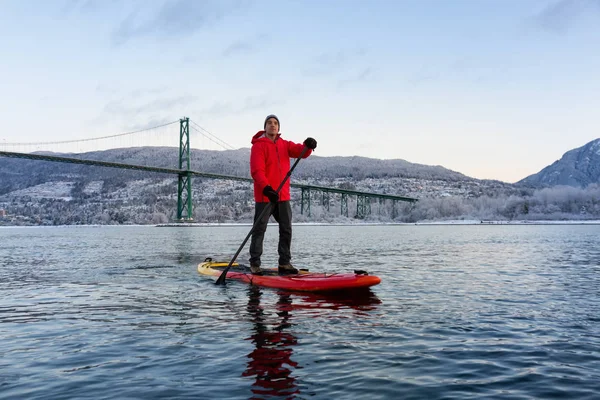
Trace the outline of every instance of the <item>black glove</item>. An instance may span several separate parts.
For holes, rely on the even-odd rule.
[[[317,142],[314,138],[308,137],[303,143],[305,146],[312,150],[314,150],[317,146]]]
[[[269,185],[267,185],[263,190],[263,194],[268,197],[271,202],[273,203],[277,203],[279,199],[279,196],[277,192]]]

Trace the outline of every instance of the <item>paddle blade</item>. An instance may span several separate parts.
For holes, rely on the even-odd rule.
[[[230,266],[226,267],[228,268],[225,268],[215,283],[217,285],[224,285],[226,280],[226,276]]]

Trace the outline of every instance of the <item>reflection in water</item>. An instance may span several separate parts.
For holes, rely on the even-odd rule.
[[[292,360],[293,346],[297,344],[297,339],[291,331],[292,326],[291,319],[293,310],[303,310],[307,309],[326,310],[352,309],[361,312],[374,310],[381,302],[370,289],[366,290],[334,294],[294,293],[283,291],[277,291],[278,297],[275,320],[265,310],[260,303],[262,292],[259,287],[250,285],[248,292],[249,296],[247,310],[254,325],[252,334],[248,339],[255,345],[255,349],[248,355],[247,367],[242,376],[249,377],[257,377],[251,388],[254,396],[276,396],[290,398],[299,393],[298,385],[292,371],[299,365]],[[298,304],[293,304],[292,298],[299,300]]]
[[[290,320],[291,316],[290,312],[291,298],[290,294],[281,292],[276,307],[278,317],[277,322],[272,329],[269,329],[267,319],[263,309],[260,304],[261,290],[258,286],[249,286],[249,299],[247,309],[254,324],[253,334],[250,338],[256,347],[248,356],[250,360],[242,376],[255,376],[256,380],[251,391],[256,395],[279,396],[290,396],[299,392],[291,368],[297,367],[297,363],[291,360],[292,348],[297,342],[296,338],[288,331],[291,326]]]
[[[334,310],[345,309],[352,309],[356,311],[371,311],[376,309],[378,304],[381,304],[381,300],[376,296],[370,288],[366,289],[327,293],[316,293],[304,292],[296,293],[296,297],[303,301],[293,306],[294,309],[330,309]]]

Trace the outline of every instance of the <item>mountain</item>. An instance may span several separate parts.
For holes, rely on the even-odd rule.
[[[35,160],[0,157],[0,211],[11,218],[0,216],[0,223],[46,225],[79,224],[156,224],[175,220],[177,208],[177,176],[168,174]],[[445,199],[454,196],[465,199],[474,199],[484,196],[503,196],[521,193],[521,189],[508,183],[490,180],[478,180],[442,167],[417,164],[402,160],[383,160],[360,157],[323,157],[312,155],[308,160],[303,160],[294,171],[293,182],[327,187],[417,198]],[[192,187],[193,219],[200,222],[252,221],[254,203],[252,183],[227,180],[194,177]],[[178,169],[179,149],[169,147],[137,147],[76,154],[51,154],[53,155],[109,162]],[[250,148],[223,151],[191,150],[191,169],[195,171],[249,178]],[[342,200],[339,196],[330,197],[328,206],[320,192],[312,191],[312,216],[317,220],[332,220],[340,217]],[[374,202],[373,209],[377,211],[377,218],[389,219],[399,215],[400,205],[396,208],[391,202]],[[298,218],[307,218],[311,216],[298,216],[302,212],[301,191],[292,189],[293,209]],[[351,197],[346,205],[351,212],[357,215],[358,201]],[[429,204],[423,203],[424,212],[430,217],[437,213]]]
[[[346,223],[355,218],[378,222],[459,219],[473,220],[554,219],[600,219],[600,186],[590,185],[586,189],[562,186],[550,189],[541,189],[491,180],[478,180],[439,166],[420,165],[403,160],[383,160],[360,157],[321,157],[314,155],[298,164],[292,179],[295,183],[417,198],[419,202],[411,203],[370,200],[367,204],[367,215],[361,214],[359,199],[355,196],[324,196],[316,189],[307,195],[296,188],[292,190],[292,207],[296,222],[315,222]],[[0,225],[162,224],[176,220],[178,183],[175,175],[142,171],[24,159],[0,157]],[[192,219],[197,222],[251,222],[254,215],[254,196],[251,182],[194,177],[192,187]],[[178,169],[179,148],[143,147],[100,151],[81,154],[59,154],[69,157],[173,169]],[[249,178],[249,152],[248,148],[225,151],[192,150],[191,170]],[[591,159],[598,156],[598,142],[587,146],[588,153],[576,154],[567,153],[564,158],[579,160],[578,165],[599,165]]]
[[[600,139],[596,139],[580,147],[569,151],[564,154],[561,159],[546,167],[539,172],[525,178],[516,183],[536,187],[563,185],[584,188],[590,184],[595,183],[600,183]]]
[[[442,167],[417,164],[398,159],[392,160],[383,160],[360,157],[321,157],[314,155],[310,159],[300,163],[294,173],[294,180],[309,180],[316,184],[320,184],[337,179],[360,180],[368,179],[399,178],[456,182],[477,181],[462,174]],[[0,195],[50,181],[63,181],[67,178],[77,178],[87,182],[99,180],[110,181],[117,179],[130,180],[140,176],[140,172],[75,164],[57,163],[24,159],[0,158]],[[116,149],[78,154],[66,154],[48,153],[60,156],[129,164],[178,169],[178,148],[166,147],[136,147],[134,148]],[[250,149],[244,148],[236,150],[216,151],[191,149],[191,169],[195,171],[228,175],[249,178],[249,165]],[[163,176],[154,174],[146,173],[150,176]]]

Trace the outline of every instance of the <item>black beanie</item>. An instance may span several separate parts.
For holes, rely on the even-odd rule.
[[[280,130],[280,122],[277,116],[273,114],[269,114],[265,119],[263,129],[266,129],[266,124],[269,119],[272,118],[276,119],[278,123]]]

